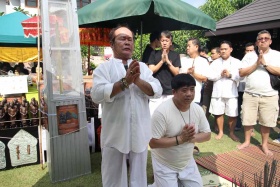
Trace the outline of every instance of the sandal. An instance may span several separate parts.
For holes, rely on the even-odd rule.
[[[200,152],[199,148],[196,146],[194,146],[193,154],[197,156],[199,156]]]

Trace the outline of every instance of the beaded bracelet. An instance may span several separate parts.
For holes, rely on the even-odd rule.
[[[126,78],[122,78],[121,81],[126,88],[129,88],[129,86],[127,82]]]

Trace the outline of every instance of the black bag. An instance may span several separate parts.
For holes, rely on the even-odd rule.
[[[280,90],[280,77],[276,75],[271,74],[268,70],[268,72],[270,77],[270,81],[271,85],[274,90]]]

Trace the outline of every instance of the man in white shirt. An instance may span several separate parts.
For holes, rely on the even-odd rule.
[[[262,144],[261,146],[263,151],[266,155],[270,156],[274,154],[268,149],[268,142],[270,130],[271,128],[276,126],[279,108],[278,103],[279,96],[278,95],[278,90],[274,90],[271,86],[270,81],[270,77],[268,73],[269,72],[275,75],[280,76],[280,52],[269,48],[272,42],[270,33],[265,30],[258,33],[257,40],[256,44],[258,48],[259,56],[254,52],[249,53],[245,55],[242,61],[243,67],[239,72],[241,77],[246,77],[246,84],[244,93],[243,97],[242,112],[242,123],[244,127],[245,135],[245,141],[243,144],[236,146],[240,149],[244,149],[250,145],[251,132],[253,127],[256,123],[258,117],[259,123],[261,126]]]
[[[174,97],[167,100],[156,109],[152,117],[152,138],[149,144],[152,149],[152,160],[154,176],[154,184],[148,186],[153,187],[173,187],[184,186],[199,187],[203,186],[201,177],[193,157],[193,153],[194,143],[201,143],[210,140],[211,136],[211,132],[209,124],[201,107],[193,101],[195,93],[195,87],[196,83],[193,77],[189,74],[177,74],[172,80],[171,84]]]
[[[128,27],[123,26],[119,26],[111,30],[109,35],[111,46],[115,57],[101,64],[95,69],[93,77],[93,86],[91,94],[94,103],[102,103],[102,126],[101,137],[102,159],[102,182],[104,187],[111,187],[116,186],[125,187],[129,186],[134,187],[142,187],[147,185],[146,169],[147,157],[147,149],[149,141],[151,138],[151,127],[149,107],[148,102],[149,98],[156,98],[161,96],[162,90],[159,81],[152,76],[152,71],[143,63],[131,59],[134,48],[134,35]],[[127,171],[126,158],[129,157],[130,171],[130,180],[128,186],[127,175]]]
[[[194,77],[196,82],[194,103],[195,102],[200,104],[201,96],[202,82],[206,82],[207,80],[206,75],[209,70],[209,64],[206,58],[201,57],[199,53],[200,49],[200,41],[196,38],[192,38],[188,40],[187,44],[186,53],[190,56],[181,58],[181,64],[180,73],[185,73],[190,74]]]
[[[245,78],[239,82],[238,89],[238,115],[235,129],[236,131],[241,129],[242,125],[241,118],[241,108],[243,100],[243,96],[245,88],[245,84],[246,80]],[[255,47],[253,43],[250,42],[245,45],[245,53],[244,57],[247,53],[251,52],[255,52]],[[252,136],[254,136],[254,132],[252,130]]]
[[[232,46],[231,42],[227,41],[222,41],[220,45],[220,51],[221,57],[213,61],[210,66],[210,70],[208,79],[213,81],[213,88],[209,112],[215,115],[215,119],[218,127],[218,135],[214,138],[218,139],[222,139],[224,133],[223,129],[224,121],[224,114],[228,115],[228,123],[230,131],[229,135],[231,139],[235,141],[239,141],[239,138],[235,136],[234,132],[236,120],[238,113],[238,106],[237,99],[238,97],[237,84],[240,78],[239,75],[239,69],[241,66],[241,61],[231,56]]]

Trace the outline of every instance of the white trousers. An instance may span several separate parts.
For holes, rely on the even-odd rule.
[[[114,148],[106,147],[102,149],[102,163],[101,167],[102,177],[102,181],[103,187],[128,187],[127,166],[127,155],[129,158],[129,166],[130,164],[129,171],[130,175],[129,186],[132,187],[142,187],[147,186],[147,176],[146,172],[147,160],[147,149],[141,153],[137,153],[131,152],[127,154],[122,153]]]
[[[160,163],[154,158],[152,156],[152,161],[154,177],[154,182],[151,186],[150,184],[149,187],[202,187],[203,185],[202,179],[197,166],[194,159],[192,158],[189,162],[187,167],[181,171],[176,171],[171,169]]]

